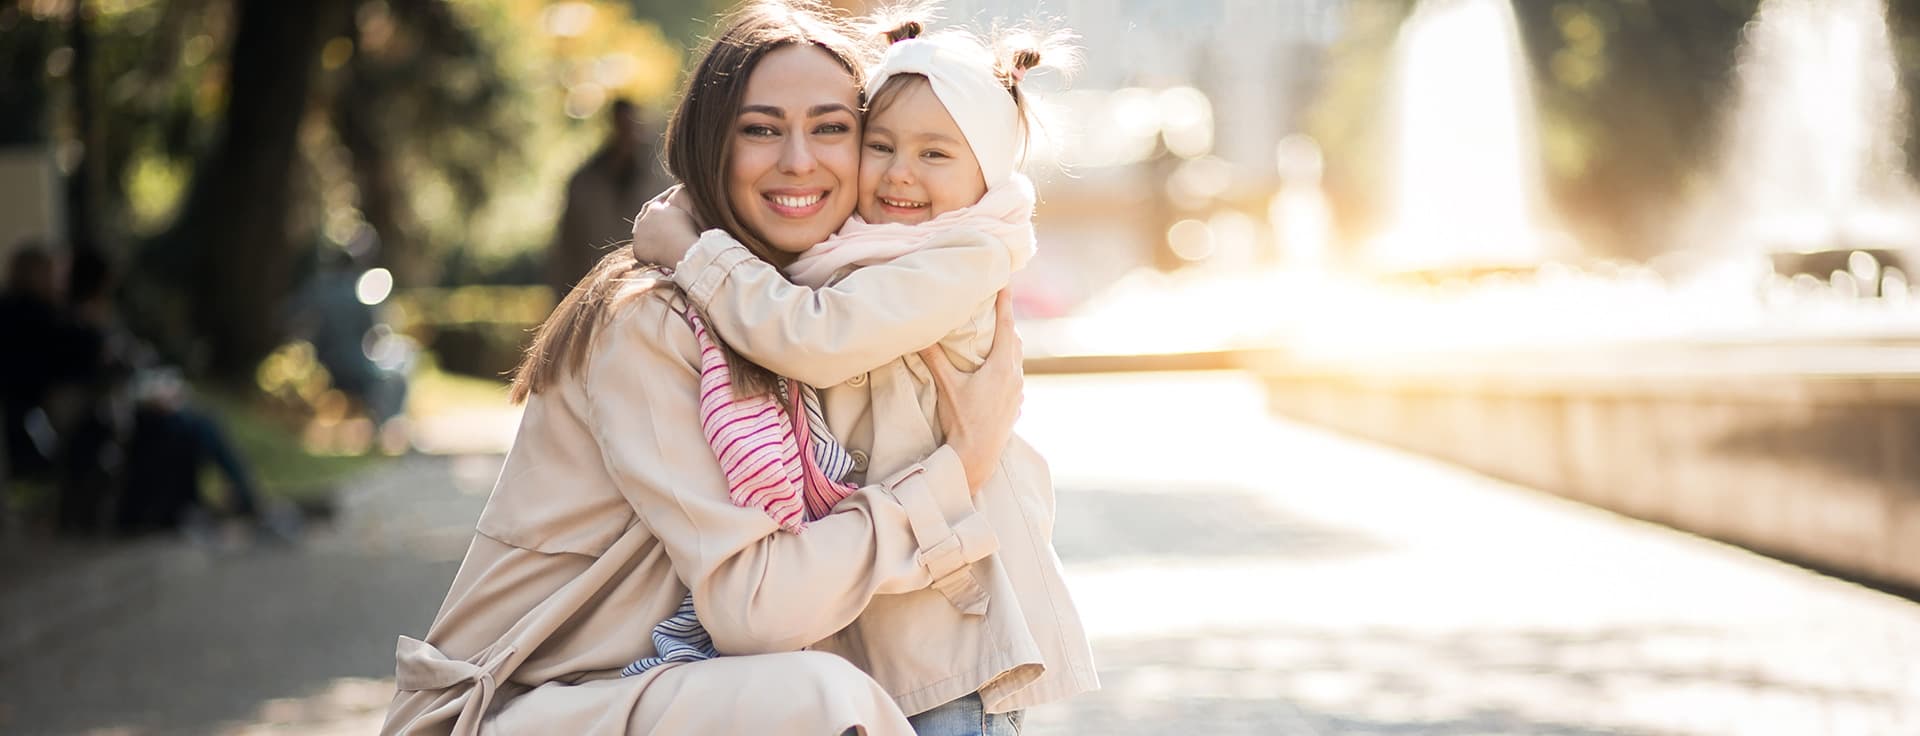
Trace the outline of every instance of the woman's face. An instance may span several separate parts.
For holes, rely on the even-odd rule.
[[[854,80],[826,50],[798,43],[765,54],[751,73],[734,126],[727,176],[727,194],[737,218],[759,238],[780,251],[796,254],[827,239],[852,214],[856,202],[859,155],[858,98]]]

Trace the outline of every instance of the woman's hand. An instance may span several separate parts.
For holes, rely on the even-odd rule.
[[[636,260],[671,267],[679,263],[699,237],[699,224],[693,216],[691,205],[681,186],[675,185],[649,201],[635,218],[632,230],[632,246]]]
[[[963,373],[954,367],[943,350],[938,345],[919,351],[936,384],[939,422],[948,445],[954,449],[962,461],[970,488],[977,494],[991,476],[1009,439],[1023,399],[1023,346],[1013,324],[1010,292],[1004,288],[997,295],[995,305],[997,318],[992,346],[983,364],[972,374]]]

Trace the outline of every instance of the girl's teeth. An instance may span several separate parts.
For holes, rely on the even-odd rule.
[[[885,198],[881,198],[882,203],[899,208],[916,208],[924,206],[923,204],[914,202],[909,202],[893,200]]]
[[[800,197],[777,195],[772,195],[771,198],[774,202],[784,207],[797,208],[802,208],[810,206],[821,200],[825,194],[823,193],[805,197]]]

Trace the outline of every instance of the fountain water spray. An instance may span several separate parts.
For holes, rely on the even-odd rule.
[[[1904,167],[1905,104],[1882,0],[1767,0],[1747,28],[1738,61],[1735,102],[1728,120],[1717,185],[1687,245],[1740,254],[1772,256],[1776,264],[1798,260],[1791,255],[1833,252],[1835,265],[1843,270],[1852,250],[1908,250],[1920,245],[1920,200]]]
[[[1368,253],[1371,264],[1386,271],[1529,268],[1547,259],[1550,249],[1540,224],[1544,209],[1529,73],[1513,11],[1507,0],[1423,0],[1402,27],[1395,60],[1394,180],[1389,228],[1372,243]]]

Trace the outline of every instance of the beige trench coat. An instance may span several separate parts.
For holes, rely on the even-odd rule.
[[[698,428],[698,349],[673,289],[637,283],[595,339],[585,368],[532,398],[463,564],[425,640],[400,639],[396,694],[382,733],[753,734],[837,734],[855,725],[880,736],[911,733],[902,713],[873,679],[831,654],[795,651],[844,629],[877,596],[919,591],[993,554],[1000,542],[974,504],[959,458],[948,447],[853,494],[800,536],[783,531],[765,512],[731,504],[725,478]],[[618,668],[654,652],[648,633],[690,592],[717,649],[740,657],[658,667],[638,677],[617,678]]]
[[[1008,282],[1009,262],[1005,247],[985,233],[959,232],[929,248],[890,263],[857,269],[818,291],[795,286],[720,230],[705,232],[672,275],[722,338],[748,358],[777,373],[820,387],[829,425],[867,477],[887,477],[911,467],[943,442],[936,419],[936,391],[915,350],[938,342],[962,370],[978,368],[993,343],[993,293]],[[1003,712],[1056,701],[1099,687],[1089,645],[1051,543],[1055,509],[1051,475],[1042,457],[1016,435],[1003,454],[1000,468],[976,500],[1001,543],[998,552],[925,590],[879,595],[850,627],[812,648],[841,654],[875,678],[907,714],[916,714],[978,690],[988,712]]]

